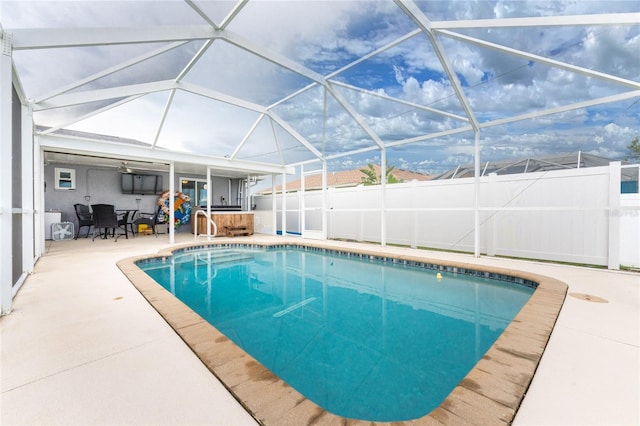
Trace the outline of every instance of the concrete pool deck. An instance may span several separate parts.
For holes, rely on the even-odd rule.
[[[204,424],[247,425],[257,423],[207,369],[118,269],[115,262],[127,257],[155,253],[170,246],[165,238],[146,237],[91,242],[87,240],[47,242],[48,249],[14,300],[14,311],[0,320],[2,358],[0,424]],[[329,242],[335,246],[359,246],[371,251],[456,261],[524,271],[553,277],[568,284],[568,294],[537,371],[513,422],[517,425],[566,424],[640,424],[640,362],[639,331],[640,275],[636,273],[485,257],[477,259],[467,255],[335,242]],[[272,241],[301,241],[297,238],[255,236],[232,239],[233,242]],[[177,244],[194,242],[191,234],[177,234]],[[606,299],[607,303],[597,303],[598,298]]]

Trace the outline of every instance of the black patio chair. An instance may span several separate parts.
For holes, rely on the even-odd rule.
[[[138,212],[138,210],[125,210],[119,212],[122,212],[121,216],[118,220],[118,227],[124,230],[124,234],[126,239],[128,239],[128,235],[129,229],[132,234],[135,238],[134,224],[135,226],[134,218]]]
[[[158,234],[157,229],[157,225],[167,225],[164,219],[164,214],[160,206],[155,213],[150,213],[140,212],[138,218],[134,222],[137,230],[139,224],[143,224],[147,225],[147,227],[153,230],[153,233],[157,238]],[[168,227],[167,230],[168,233]]]
[[[95,204],[91,206],[93,211],[93,223],[94,229],[92,241],[95,240],[96,234],[97,233],[105,239],[108,238],[109,234],[115,236],[115,242],[121,234],[115,232],[119,229],[118,224],[118,219],[113,205],[107,204]]]
[[[78,223],[78,228],[74,239],[78,238],[80,231],[82,227],[88,227],[85,238],[88,238],[88,235],[93,224],[93,216],[88,206],[83,204],[79,204],[74,204],[74,209],[77,217]]]

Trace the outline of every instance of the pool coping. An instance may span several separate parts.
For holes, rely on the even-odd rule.
[[[539,283],[536,290],[513,320],[485,354],[437,408],[421,418],[393,423],[419,425],[511,424],[534,375],[567,294],[568,284],[554,278],[525,271],[430,258],[413,254],[392,254],[381,256],[380,252],[361,247],[347,249],[319,241],[277,243],[257,242],[236,244],[242,246],[296,246],[332,250],[405,261],[441,265],[444,269],[448,267],[510,276]],[[386,424],[390,423],[349,419],[330,413],[306,398],[275,375],[156,282],[136,265],[137,261],[153,257],[166,257],[177,251],[197,247],[229,245],[229,242],[203,242],[176,246],[153,255],[135,256],[118,261],[117,265],[133,285],[239,402],[260,424],[270,425]]]

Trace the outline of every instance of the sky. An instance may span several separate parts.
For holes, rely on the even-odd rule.
[[[267,108],[327,158],[328,170],[350,169],[380,162],[381,154],[372,136],[358,124],[358,118],[384,144],[465,127],[465,111],[428,37],[423,33],[407,36],[417,28],[414,22],[392,1],[268,1],[250,0],[224,29],[236,43],[215,39],[181,81],[198,88],[197,93],[181,90],[171,97],[168,91],[155,92],[76,122],[77,118],[108,105],[113,101],[70,106],[34,113],[37,124],[56,126],[135,139],[183,151],[223,157],[234,155],[242,159],[291,164],[316,158],[279,123],[261,118],[257,112],[208,98],[207,93],[223,94]],[[462,41],[442,34],[436,38],[462,88],[476,119],[481,123],[631,91],[625,86]],[[480,130],[481,161],[517,160],[579,150],[617,160],[623,159],[633,138],[640,135],[640,97],[603,105],[579,109]],[[460,29],[456,33],[636,82],[640,82],[640,23],[627,25]],[[207,22],[184,1],[20,1],[0,0],[0,22],[5,32],[15,28],[117,28],[129,26],[145,28],[157,25],[203,25]],[[166,46],[167,42],[15,51],[14,58],[26,96],[36,102],[74,82]],[[544,1],[416,1],[417,5],[430,21],[640,12],[638,1]],[[387,163],[398,168],[432,174],[473,162],[474,134],[470,131],[387,148]],[[70,93],[176,78],[205,44],[195,39],[138,64],[72,89]],[[272,58],[282,58],[332,82],[329,93],[304,76],[254,54],[263,50]],[[195,0],[194,5],[219,26],[235,2]],[[334,72],[406,35],[404,41],[341,72]],[[342,155],[349,150],[366,150],[358,154]],[[306,88],[297,95],[282,102],[288,95]]]

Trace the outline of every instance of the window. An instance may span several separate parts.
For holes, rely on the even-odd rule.
[[[55,190],[75,190],[76,188],[75,169],[55,168]]]
[[[182,193],[191,197],[191,204],[194,206],[207,206],[207,188],[206,181],[204,180],[181,178],[181,191]]]

